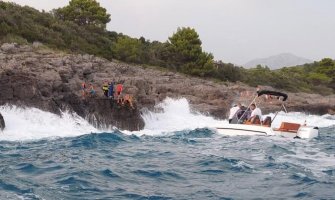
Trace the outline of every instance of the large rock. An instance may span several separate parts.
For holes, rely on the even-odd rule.
[[[5,122],[3,117],[1,113],[0,114],[0,130],[3,131],[5,127]]]
[[[82,117],[88,119],[91,124],[98,128],[103,128],[113,126],[125,130],[141,130],[144,126],[144,122],[138,109],[131,109],[126,106],[119,106],[116,102],[106,98],[88,98],[90,97],[82,98],[77,94],[79,91],[78,85],[72,86],[57,79],[52,82],[44,80],[43,77],[36,77],[32,74],[26,73],[19,71],[8,70],[0,74],[0,91],[2,91],[2,95],[0,97],[0,103],[1,105],[6,103],[23,106],[34,107],[47,111],[60,114],[60,110],[68,109],[75,112]]]
[[[17,49],[18,45],[14,43],[5,43],[1,45],[0,49],[5,52],[10,53],[12,53],[17,52],[18,48]]]

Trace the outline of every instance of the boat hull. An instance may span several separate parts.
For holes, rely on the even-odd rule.
[[[251,136],[255,135],[268,136],[278,136],[292,138],[296,138],[309,139],[317,137],[319,135],[317,127],[311,127],[303,126],[299,128],[296,132],[288,131],[282,131],[268,127],[256,125],[234,124],[225,124],[219,127],[216,127],[218,134],[226,135],[231,136],[237,136],[242,135]]]
[[[243,135],[264,135],[262,136],[270,135],[274,135],[274,134],[273,130],[269,127],[257,126],[252,125],[236,124],[226,124],[222,126],[216,128],[218,133],[220,134],[232,136]]]

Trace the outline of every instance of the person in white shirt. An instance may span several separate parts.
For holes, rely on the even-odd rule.
[[[251,104],[250,108],[251,110],[252,111],[250,116],[248,120],[249,121],[252,123],[256,123],[257,119],[258,119],[260,123],[260,121],[262,118],[262,113],[260,108],[256,107],[256,105],[255,104]]]
[[[240,110],[241,104],[242,103],[236,103],[238,104],[234,104],[234,105],[230,110],[229,114],[229,118],[227,119],[229,119],[229,123],[231,123],[232,119],[235,117],[236,113]]]

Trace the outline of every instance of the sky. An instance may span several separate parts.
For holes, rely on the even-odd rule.
[[[262,58],[283,53],[290,53],[313,60],[319,60],[325,57],[335,58],[335,0],[98,0],[102,6],[106,8],[111,15],[111,22],[107,25],[108,30],[120,32],[133,37],[144,37],[152,41],[156,40],[164,42],[180,27],[192,27],[198,32],[202,41],[204,50],[213,54],[216,60],[242,65],[255,58]],[[56,0],[52,1],[40,0],[9,0],[21,5],[28,5],[37,9],[48,11],[54,8],[62,7],[68,4],[69,0]]]

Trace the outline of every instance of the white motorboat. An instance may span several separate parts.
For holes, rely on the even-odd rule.
[[[275,128],[270,126],[277,115],[278,111],[272,120],[269,116],[266,120],[255,123],[251,123],[245,120],[245,116],[246,112],[239,117],[235,114],[234,118],[230,124],[223,124],[217,127],[216,126],[217,133],[231,136],[244,135],[257,135],[272,136],[274,135],[286,137],[297,138],[309,139],[311,138],[318,137],[319,134],[318,127],[313,127],[290,122],[282,122],[280,127]],[[288,97],[286,94],[279,92],[264,90],[257,92],[257,95],[252,102],[253,103],[259,97],[263,95],[268,95],[275,96],[282,101],[282,107],[286,113],[287,112],[284,103]],[[249,109],[250,104],[247,109]]]

